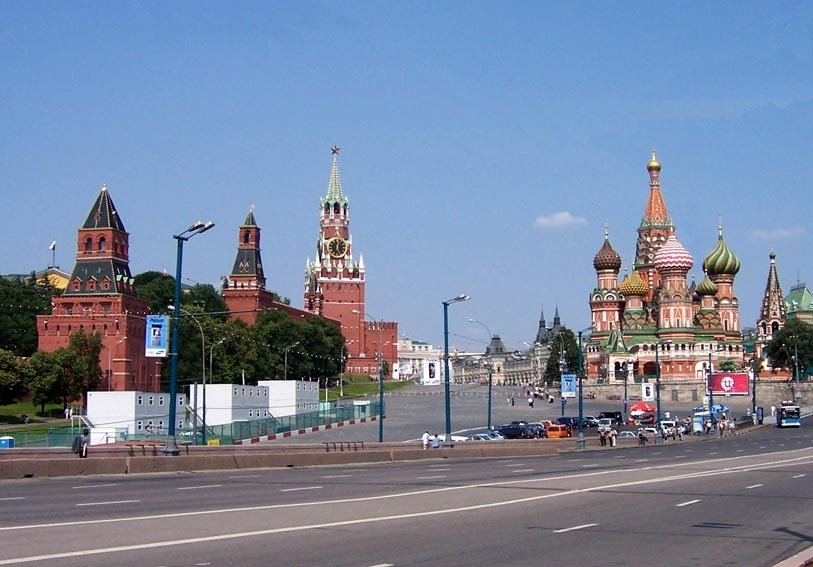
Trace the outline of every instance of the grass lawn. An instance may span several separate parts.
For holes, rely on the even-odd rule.
[[[346,375],[343,390],[344,398],[339,398],[340,387],[332,387],[328,389],[327,396],[328,400],[334,400],[346,398],[360,397],[377,394],[379,391],[379,385],[377,381],[370,381],[369,376],[349,376],[350,380]],[[403,388],[408,386],[412,383],[409,381],[384,381],[384,387],[385,393]]]

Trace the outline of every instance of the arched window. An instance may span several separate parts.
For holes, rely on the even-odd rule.
[[[87,252],[92,252],[92,239],[89,235],[85,240],[84,245],[84,251]]]
[[[250,231],[246,231],[244,234],[243,241],[244,244],[246,244],[250,243],[250,235],[251,235]]]
[[[106,249],[106,240],[104,236],[103,236],[99,238],[98,243],[98,250],[101,251],[105,251]]]
[[[334,203],[333,210],[334,214],[338,214],[340,211],[340,207],[338,203]]]
[[[779,330],[779,323],[775,321],[771,324],[772,335],[778,332]]]

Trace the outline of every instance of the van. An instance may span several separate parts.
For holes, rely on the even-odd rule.
[[[598,419],[609,418],[613,420],[618,425],[622,425],[624,421],[622,412],[618,411],[604,411],[598,414]]]
[[[566,438],[571,436],[570,430],[567,426],[559,424],[552,424],[547,427],[547,438]]]

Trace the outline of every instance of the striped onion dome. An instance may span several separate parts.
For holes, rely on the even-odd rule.
[[[722,232],[722,226],[718,228],[719,233],[718,240],[714,248],[704,260],[703,265],[704,270],[710,275],[736,275],[740,268],[741,262],[731,251],[724,240]]]
[[[617,272],[620,270],[622,262],[620,256],[610,244],[607,231],[605,229],[605,239],[602,246],[594,257],[593,265],[596,270],[613,270]]]
[[[653,262],[655,266],[659,271],[668,270],[679,270],[687,273],[693,265],[693,260],[690,254],[677,239],[673,232],[657,252],[654,258]]]
[[[649,290],[648,286],[638,273],[637,271],[633,270],[631,274],[625,278],[619,287],[619,291],[626,296],[643,296],[647,294]]]
[[[716,284],[709,279],[707,274],[703,281],[697,286],[696,291],[700,296],[712,296],[716,294],[718,290]]]

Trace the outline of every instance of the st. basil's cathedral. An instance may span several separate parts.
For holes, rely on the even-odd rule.
[[[724,238],[722,227],[718,227],[718,240],[701,264],[705,275],[700,284],[688,283],[687,276],[694,264],[693,257],[678,240],[676,228],[666,206],[660,183],[661,164],[653,151],[647,167],[649,175],[649,195],[639,227],[632,270],[618,283],[622,260],[610,242],[606,228],[603,242],[593,261],[598,283],[590,295],[592,330],[585,345],[587,383],[599,381],[612,384],[643,377],[653,378],[657,374],[656,363],[660,364],[661,382],[703,382],[711,363],[714,370],[723,359],[743,364],[744,352],[740,326],[739,302],[734,289],[734,280],[740,268],[740,261],[729,248]]]

